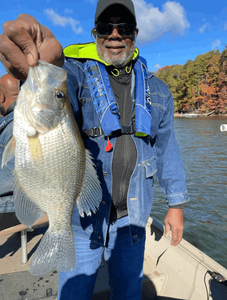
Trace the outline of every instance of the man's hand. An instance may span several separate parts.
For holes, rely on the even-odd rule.
[[[0,36],[0,60],[4,66],[7,72],[16,78],[21,80],[25,80],[28,74],[29,66],[36,66],[39,59],[58,66],[63,66],[64,60],[63,50],[61,44],[56,39],[53,33],[46,27],[42,25],[32,16],[25,14],[19,15],[15,21],[8,21],[3,24],[3,32]]]
[[[184,227],[183,213],[183,209],[171,208],[170,207],[164,221],[165,225],[165,236],[168,236],[171,229],[172,234],[172,238],[171,245],[174,246],[178,245],[182,239]]]

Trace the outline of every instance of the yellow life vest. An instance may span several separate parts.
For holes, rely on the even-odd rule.
[[[85,44],[75,44],[67,46],[63,51],[66,58],[67,58],[88,59],[97,61],[107,66],[111,64],[109,64],[100,59],[97,53],[96,47],[95,43],[87,43]],[[134,60],[139,56],[139,52],[138,48],[135,48],[135,50],[133,54],[132,60]]]

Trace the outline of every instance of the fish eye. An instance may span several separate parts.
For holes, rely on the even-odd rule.
[[[55,97],[56,95],[57,99],[62,100],[65,98],[65,95],[63,91],[59,90],[55,92]]]

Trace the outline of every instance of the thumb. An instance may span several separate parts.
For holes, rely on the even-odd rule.
[[[36,55],[32,55],[32,53],[28,53],[30,54],[27,54],[27,61],[30,66],[33,66],[37,64],[37,56]]]

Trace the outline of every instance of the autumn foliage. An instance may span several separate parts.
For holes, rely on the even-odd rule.
[[[223,114],[227,113],[227,45],[221,54],[218,50],[214,50],[196,57],[194,61],[191,60],[187,61],[185,65],[179,65],[167,66],[160,69],[155,73],[156,76],[164,81],[169,87],[173,95],[175,106],[175,111],[182,111],[186,112],[191,111],[195,111],[203,113],[208,113],[213,111],[217,114]]]

